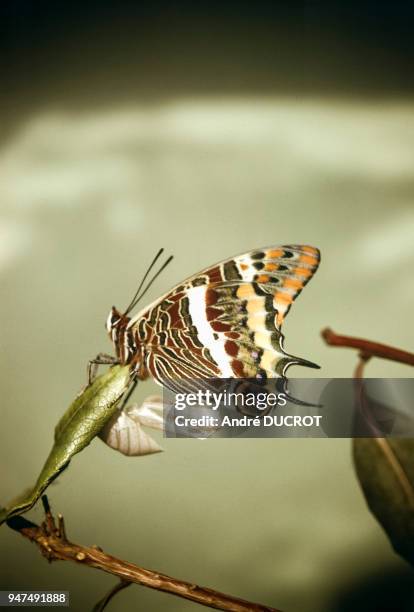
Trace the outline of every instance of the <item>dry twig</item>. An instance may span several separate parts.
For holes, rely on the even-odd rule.
[[[43,495],[42,500],[45,512],[45,521],[39,526],[20,516],[13,517],[7,521],[7,525],[38,545],[41,551],[48,561],[63,560],[70,561],[107,572],[120,578],[123,584],[116,587],[97,605],[105,605],[114,594],[130,583],[134,583],[183,598],[214,609],[235,612],[281,612],[277,609],[246,601],[220,592],[171,577],[151,570],[145,569],[107,554],[97,547],[87,547],[70,542],[67,538],[63,518],[60,514],[57,523],[52,515],[47,498]]]

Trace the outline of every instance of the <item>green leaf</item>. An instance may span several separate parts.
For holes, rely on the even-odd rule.
[[[414,565],[414,439],[358,438],[353,441],[353,450],[355,467],[363,491],[369,507],[386,532],[396,552],[406,559],[410,564]]]
[[[48,486],[68,465],[73,456],[85,448],[100,431],[117,409],[117,404],[128,386],[130,370],[128,366],[113,366],[79,394],[63,416],[56,427],[55,434],[55,443],[32,490],[23,494],[15,500],[6,508],[0,508],[0,525],[9,518],[27,511],[33,506]]]

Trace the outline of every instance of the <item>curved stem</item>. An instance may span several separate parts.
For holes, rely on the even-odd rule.
[[[411,365],[414,365],[414,354],[382,344],[352,337],[338,335],[328,328],[321,332],[322,336],[329,345],[339,346],[360,349],[360,359],[355,369],[354,376],[356,388],[356,396],[359,407],[363,405],[364,389],[362,380],[365,366],[371,357],[374,356],[392,360]],[[414,491],[411,482],[389,442],[386,438],[379,436],[373,436],[374,441],[379,447],[400,485],[411,508],[414,509]]]

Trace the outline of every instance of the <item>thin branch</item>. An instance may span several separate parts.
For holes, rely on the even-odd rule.
[[[7,525],[36,544],[48,561],[61,560],[71,561],[89,567],[95,568],[116,576],[124,582],[134,583],[183,598],[214,609],[232,612],[281,612],[274,608],[246,601],[220,592],[171,577],[151,570],[145,569],[107,554],[97,547],[88,547],[76,544],[67,540],[63,526],[63,521],[61,517],[57,524],[51,512],[46,495],[42,499],[45,511],[45,521],[39,526],[20,516],[13,517],[7,521]]]
[[[410,365],[414,365],[414,354],[382,344],[352,337],[338,335],[328,328],[321,332],[322,336],[329,345],[360,349],[359,360],[354,372],[354,376],[356,387],[357,400],[360,406],[363,405],[363,400],[365,392],[362,380],[366,363],[374,356],[400,362]],[[389,442],[386,438],[379,436],[373,436],[374,441],[379,447],[405,494],[407,500],[412,509],[414,509],[414,493],[412,485],[404,469]]]
[[[106,607],[113,597],[122,590],[126,588],[133,583],[129,581],[120,580],[104,597],[104,598],[99,601],[93,608],[92,612],[103,612]]]
[[[406,351],[389,346],[384,344],[350,336],[339,335],[327,328],[322,330],[321,334],[327,344],[333,346],[339,346],[353,348],[359,350],[362,357],[377,357],[394,361],[414,366],[414,354]]]
[[[364,375],[365,366],[370,359],[370,356],[368,356],[364,354],[360,354],[360,358],[354,372],[354,379],[362,379]]]
[[[414,495],[413,486],[404,468],[390,444],[386,438],[376,437],[375,441],[385,457],[388,464],[405,495],[407,502],[412,512],[414,509]]]
[[[365,366],[371,358],[368,356],[361,354],[359,356],[359,361],[355,369],[354,374],[355,404],[355,408],[357,412],[362,418],[364,429],[368,427],[367,434],[368,435],[378,441],[384,434],[379,426],[375,414],[375,405],[372,404],[372,400],[366,394],[364,380],[363,382]]]

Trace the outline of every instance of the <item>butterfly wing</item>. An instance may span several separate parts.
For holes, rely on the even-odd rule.
[[[302,359],[290,356],[283,349],[283,337],[281,326],[293,302],[316,271],[320,260],[319,250],[309,246],[289,245],[259,249],[231,258],[206,269],[183,282],[130,322],[136,328],[146,349],[146,366],[149,373],[161,384],[171,386],[172,381],[181,378],[219,378],[248,377],[265,379],[283,376],[288,366],[293,364],[314,365]]]

